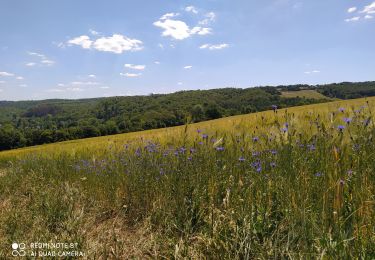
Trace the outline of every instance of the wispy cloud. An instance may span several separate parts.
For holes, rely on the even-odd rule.
[[[89,36],[85,35],[80,36],[72,39],[67,42],[68,46],[76,45],[81,47],[84,49],[94,49],[98,51],[109,52],[120,54],[124,52],[131,51],[140,51],[143,47],[143,42],[136,39],[132,39],[120,34],[113,34],[112,36],[106,37],[102,37],[92,40]]]
[[[187,65],[189,66],[184,66],[184,69],[190,69],[194,66],[191,65]]]
[[[132,78],[139,77],[143,74],[139,73],[120,73],[121,76]]]
[[[43,54],[35,52],[29,52],[31,51],[27,52],[29,56],[36,57],[38,60],[38,62],[27,62],[25,65],[29,67],[38,66],[36,65],[43,66],[51,66],[55,64],[55,61],[51,60],[52,59],[47,58],[47,56]]]
[[[303,73],[308,74],[313,74],[320,73],[320,71],[318,70],[314,70],[310,71],[306,71]]]
[[[355,22],[360,20],[360,17],[358,16],[354,17],[350,18],[344,20],[347,22]]]
[[[357,7],[350,7],[347,11],[348,13],[352,13],[356,11],[357,9]]]
[[[129,64],[125,64],[124,67],[127,68],[137,70],[143,70],[147,67],[144,65],[139,65]]]
[[[202,25],[207,25],[215,21],[216,17],[216,14],[213,12],[208,12],[210,13],[206,13],[203,20],[202,20],[198,23]]]
[[[196,7],[192,6],[187,6],[186,8],[185,6],[185,11],[188,12],[195,13],[193,14],[198,14],[198,11]]]
[[[229,44],[225,43],[221,43],[223,44],[205,44],[200,46],[200,49],[218,50],[226,48],[230,47],[229,46]]]
[[[2,71],[1,73],[0,71],[0,76],[7,77],[9,77],[16,76],[12,73],[6,72]]]
[[[364,9],[359,13],[371,14],[375,14],[375,1],[370,4],[364,7]]]

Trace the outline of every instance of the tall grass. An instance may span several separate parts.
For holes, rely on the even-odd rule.
[[[205,124],[188,126],[165,136],[160,135],[149,138],[134,138],[88,148],[80,147],[47,153],[37,152],[2,157],[4,168],[0,183],[3,213],[0,218],[1,245],[14,241],[59,240],[78,242],[90,257],[103,257],[244,259],[265,258],[326,258],[345,259],[356,258],[371,259],[375,257],[375,144],[373,139],[375,135],[372,104],[363,102],[355,107],[341,107],[336,104],[322,110],[307,109],[261,113],[254,116],[251,121],[241,120],[229,128],[209,127]],[[8,249],[2,246],[0,253],[6,255]]]

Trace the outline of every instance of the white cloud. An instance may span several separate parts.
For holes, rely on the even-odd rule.
[[[64,87],[66,85],[62,83],[60,83],[59,82],[58,87]]]
[[[89,32],[93,35],[99,35],[100,33],[92,29],[90,29]]]
[[[194,66],[189,65],[188,66],[184,66],[184,69],[190,69]]]
[[[229,44],[223,43],[221,44],[215,44],[217,45],[209,44],[205,44],[200,46],[200,49],[218,50],[223,49],[229,47]]]
[[[46,56],[43,54],[42,54],[35,52],[29,52],[27,53],[31,56],[36,56],[42,59],[46,59]]]
[[[117,53],[115,54],[120,54],[127,51],[137,51],[142,49],[143,42],[139,40],[129,38],[123,35],[118,34],[114,34],[109,37],[101,37],[95,40],[91,40],[89,36],[85,35],[80,36],[75,38],[68,41],[68,45],[76,45],[80,46],[85,49],[95,49],[99,51],[110,52]]]
[[[193,6],[187,6],[185,9],[186,12],[191,12],[195,14],[198,14],[198,10]]]
[[[76,45],[80,46],[85,49],[90,49],[94,41],[90,40],[90,37],[86,35],[83,35],[72,39],[67,42],[69,46],[70,45]]]
[[[0,72],[0,76],[8,77],[15,76],[13,73],[4,72]]]
[[[111,87],[106,86],[102,86],[99,88],[104,89],[109,89]]]
[[[71,85],[75,86],[79,85],[80,86],[88,86],[97,85],[101,84],[99,82],[85,81],[86,82],[78,81],[74,81],[70,83]]]
[[[183,85],[183,82],[179,82],[176,84],[180,85]]]
[[[51,66],[56,63],[55,62],[55,61],[48,59],[46,55],[40,53],[34,52],[30,52],[30,50],[28,53],[30,56],[34,56],[39,58],[39,65]],[[25,65],[30,67],[38,65],[38,63],[34,62],[29,62]]]
[[[215,21],[216,17],[216,14],[214,12],[210,12],[205,14],[205,18],[198,23],[201,25],[205,25],[210,24],[210,23]]]
[[[21,76],[16,77],[17,80],[21,80],[25,79]]]
[[[97,75],[91,74],[87,76],[90,78],[96,78],[96,76]]]
[[[66,88],[67,91],[78,92],[86,91],[85,90],[85,89],[78,87],[75,87],[71,88]]]
[[[159,27],[163,29],[162,36],[166,36],[165,37],[169,36],[177,40],[182,40],[188,38],[193,35],[195,34],[202,35],[210,34],[213,30],[210,28],[204,28],[197,26],[192,29],[189,28],[189,27],[184,21],[168,19],[162,19],[161,17],[161,19],[153,23],[154,26]]]
[[[358,16],[354,17],[346,19],[345,18],[345,22],[354,22],[360,20],[360,17]]]
[[[348,13],[352,13],[356,11],[357,9],[357,7],[352,7],[347,10]]]
[[[372,19],[374,17],[370,15],[365,15],[364,18],[367,19]]]
[[[163,29],[165,30],[162,33],[163,36],[169,36],[175,39],[180,40],[190,37],[190,31],[189,27],[185,22],[177,20],[165,19],[167,20],[160,20],[153,23],[154,25]]]
[[[306,74],[311,74],[320,73],[320,71],[318,70],[311,70],[313,71],[309,71],[303,72]]]
[[[137,51],[142,49],[142,41],[135,39],[131,39],[125,36],[118,34],[113,34],[113,36],[109,37],[103,37],[98,39],[93,43],[93,47],[97,50],[107,52],[112,52],[118,54],[120,54],[126,51]]]
[[[19,86],[25,88],[29,86],[26,84],[20,84]]]
[[[46,60],[42,60],[41,63],[47,65],[48,66],[52,66],[55,62],[51,60],[45,59]]]
[[[129,64],[125,64],[124,67],[127,68],[137,70],[144,70],[146,66],[144,65],[139,65]]]
[[[164,20],[178,16],[179,16],[179,13],[167,13],[163,15],[160,19],[160,20]]]
[[[212,29],[210,28],[204,28],[197,26],[198,27],[194,27],[191,31],[191,34],[195,34],[202,35],[210,34],[212,33]]]
[[[365,6],[363,10],[362,9],[361,13],[371,14],[375,14],[375,1],[369,5]]]
[[[135,77],[139,77],[143,74],[139,73],[120,73],[121,76],[133,78]]]
[[[154,64],[159,65],[161,63],[159,61],[155,61]]]

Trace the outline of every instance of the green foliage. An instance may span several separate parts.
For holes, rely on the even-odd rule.
[[[262,87],[243,89],[230,88],[207,90],[183,91],[165,95],[136,96],[104,98],[80,100],[55,100],[11,102],[5,101],[0,101],[0,125],[1,141],[0,150],[4,150],[26,146],[90,137],[183,125],[189,117],[195,122],[248,113],[270,110],[272,105],[276,105],[280,108],[330,101],[330,99],[323,99],[296,97],[289,98],[281,96],[281,91],[297,91],[303,89],[315,89],[328,97],[343,98],[352,98],[360,96],[370,96],[375,94],[375,86],[373,82],[365,82],[363,83],[344,83],[319,86],[298,85],[273,87]]]

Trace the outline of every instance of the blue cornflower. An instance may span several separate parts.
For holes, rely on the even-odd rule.
[[[245,160],[245,158],[244,157],[240,157],[239,160],[240,162],[244,162]]]
[[[351,124],[349,123],[353,120],[350,118],[343,118],[343,121],[348,124]]]
[[[218,151],[224,151],[224,147],[220,146],[215,149]]]
[[[346,127],[342,125],[338,125],[338,127],[337,127],[339,131],[343,131],[345,128]]]

